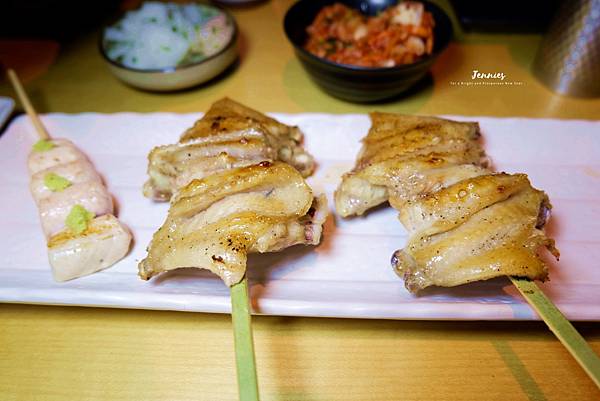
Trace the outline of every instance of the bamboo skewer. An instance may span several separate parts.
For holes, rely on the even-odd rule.
[[[249,300],[247,279],[245,276],[242,281],[231,288],[232,318],[234,333],[234,337],[239,394],[240,401],[259,401],[258,388],[251,322],[251,318]],[[8,69],[7,74],[18,96],[38,135],[40,140],[49,140],[50,136],[32,105],[17,75],[12,69]]]
[[[19,99],[31,121],[41,141],[50,139],[50,136],[32,105],[26,93],[23,88],[19,79],[14,70],[8,68],[7,74],[17,94]]]
[[[232,320],[234,331],[234,340],[236,359],[237,376],[240,401],[258,401],[259,397],[255,358],[253,340],[247,278],[244,276],[241,282],[231,287]]]
[[[533,281],[525,278],[510,277],[511,281],[531,306],[541,317],[553,333],[565,347],[599,388],[600,388],[600,360],[585,340],[554,304]]]

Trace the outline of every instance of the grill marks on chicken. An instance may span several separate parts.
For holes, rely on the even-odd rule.
[[[342,181],[335,194],[335,203],[337,212],[344,217],[362,214],[369,209],[390,199],[390,193],[394,194],[396,202],[402,202],[438,189],[455,181],[457,177],[461,177],[481,174],[487,163],[482,149],[477,141],[479,134],[478,123],[462,123],[430,117],[405,116],[387,113],[371,113],[372,126],[365,138],[354,169],[343,176]]]
[[[148,257],[139,263],[140,277],[146,280],[161,272],[184,267],[194,267],[207,269],[220,276],[227,285],[232,286],[242,279],[246,270],[247,254],[255,252],[273,252],[297,244],[317,245],[320,241],[323,223],[327,215],[326,199],[322,196],[315,198],[310,188],[296,169],[282,162],[262,162],[258,164],[219,172],[201,179],[195,179],[181,189],[172,200],[168,216],[164,224],[154,235],[148,250]]]
[[[409,233],[409,241],[405,248],[394,253],[392,264],[398,274],[403,277],[408,290],[415,292],[431,285],[450,286],[507,275],[542,280],[547,279],[548,271],[538,253],[539,247],[546,247],[557,259],[559,254],[554,245],[554,241],[546,237],[542,229],[547,213],[551,206],[545,193],[533,188],[524,174],[512,175],[502,173],[485,175],[460,181],[426,197],[408,202],[400,212],[400,220]]]
[[[548,276],[547,268],[540,257],[539,250],[544,246],[558,259],[559,253],[543,230],[551,206],[545,193],[532,187],[525,174],[494,173],[488,169],[484,152],[476,141],[479,131],[476,123],[460,123],[442,119],[373,113],[373,125],[364,143],[355,169],[345,176],[336,194],[336,207],[343,216],[363,213],[367,208],[387,200],[400,212],[399,218],[409,233],[408,243],[404,249],[396,251],[392,257],[392,266],[404,280],[408,291],[415,292],[432,285],[451,286],[508,275],[544,280]]]
[[[179,143],[154,148],[149,155],[148,173],[150,178],[144,187],[144,195],[157,200],[168,200],[177,189],[195,179],[228,169],[252,165],[265,160],[286,162],[293,166],[305,177],[311,174],[314,169],[314,160],[301,146],[303,135],[297,127],[288,126],[227,98],[215,102],[208,112],[181,136]]]

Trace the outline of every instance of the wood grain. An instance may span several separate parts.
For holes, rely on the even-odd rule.
[[[417,322],[263,317],[255,317],[253,321],[259,379],[262,400],[335,401],[340,400],[597,400],[600,392],[567,352],[542,323],[512,322]],[[236,400],[237,390],[230,316],[192,313],[14,305],[0,305],[0,393],[5,400]],[[596,352],[600,352],[600,327],[594,323],[577,325]]]

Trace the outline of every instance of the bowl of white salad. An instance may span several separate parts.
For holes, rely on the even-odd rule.
[[[112,73],[120,80],[137,88],[154,91],[172,91],[191,87],[205,82],[217,76],[235,61],[238,55],[237,41],[238,37],[238,29],[234,19],[228,12],[218,7],[202,3],[176,3],[146,2],[138,9],[128,12],[116,22],[104,28],[102,32],[99,45],[101,53]]]

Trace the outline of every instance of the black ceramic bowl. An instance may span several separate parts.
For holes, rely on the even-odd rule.
[[[284,24],[285,33],[295,49],[296,54],[307,71],[314,81],[329,94],[342,99],[355,102],[372,102],[384,100],[399,95],[424,78],[436,58],[448,45],[452,36],[452,27],[449,17],[436,5],[422,0],[426,10],[432,13],[435,22],[434,33],[434,46],[432,54],[414,63],[400,66],[381,68],[362,67],[340,64],[316,56],[307,51],[303,47],[307,39],[306,29],[312,22],[318,13],[324,6],[339,2],[356,9],[367,15],[374,15],[393,5],[398,4],[398,0],[300,0],[291,7],[285,15]]]

